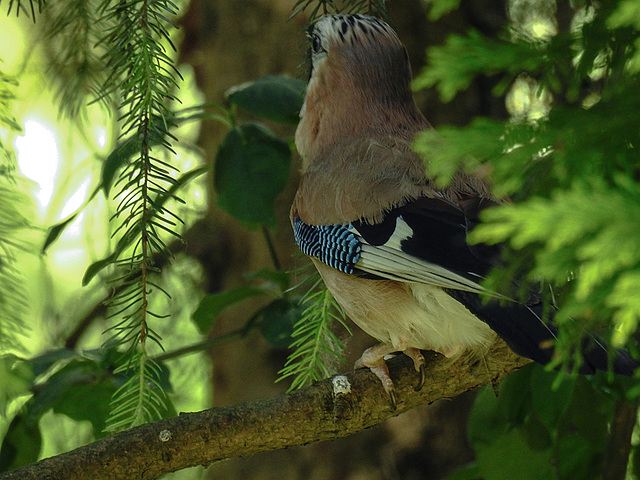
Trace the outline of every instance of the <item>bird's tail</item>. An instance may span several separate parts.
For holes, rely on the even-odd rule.
[[[553,322],[553,312],[548,320],[542,320],[542,304],[526,305],[514,303],[509,305],[499,304],[496,300],[488,303],[483,302],[477,294],[450,289],[449,294],[465,305],[472,313],[489,325],[509,346],[515,353],[543,364],[549,364],[554,358],[554,346],[558,331]],[[610,347],[603,341],[593,336],[589,336],[584,339],[581,350],[583,360],[577,372],[587,375],[594,374],[597,370],[608,371],[618,374],[631,376],[640,365],[627,351]]]

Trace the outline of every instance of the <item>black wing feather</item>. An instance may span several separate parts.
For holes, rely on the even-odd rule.
[[[469,244],[467,238],[470,231],[479,223],[478,216],[479,210],[493,203],[481,200],[470,202],[471,208],[457,207],[450,202],[435,198],[422,198],[388,211],[382,221],[375,224],[352,222],[365,241],[375,246],[384,245],[393,234],[399,216],[413,229],[412,235],[402,240],[401,249],[406,253],[422,260],[439,265],[459,275],[475,281],[485,277],[491,269],[500,264],[502,245]],[[446,289],[447,293],[461,303],[478,318],[486,323],[518,354],[542,364],[548,364],[553,356],[553,341],[558,331],[553,322],[553,310],[546,321],[542,321],[542,304],[535,292],[531,292],[528,303],[505,303],[498,300],[484,300],[476,293],[460,290]],[[608,370],[610,363],[615,373],[631,375],[639,363],[623,350],[614,350],[612,354],[596,337],[590,337],[585,340],[582,351],[584,361],[579,371],[584,374],[592,374],[597,370]]]

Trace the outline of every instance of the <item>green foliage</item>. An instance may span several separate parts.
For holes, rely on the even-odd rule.
[[[459,7],[460,0],[430,0],[430,7],[428,16],[430,21],[436,21],[451,11]]]
[[[304,307],[299,298],[293,298],[286,297],[275,300],[262,309],[262,320],[259,325],[260,333],[273,347],[281,349],[289,349],[295,334],[295,327],[302,317],[304,313]]]
[[[267,76],[235,86],[228,90],[225,95],[229,101],[260,117],[280,122],[296,125],[299,119],[299,113],[302,106],[306,83],[300,80],[284,76]]]
[[[491,287],[509,285],[514,272],[523,276],[532,284],[543,281],[554,285],[560,309],[555,317],[563,334],[558,340],[559,359],[574,360],[572,353],[586,330],[608,325],[614,332],[614,344],[622,346],[635,331],[640,317],[640,306],[632,287],[640,277],[640,252],[634,239],[640,234],[640,201],[637,177],[640,168],[636,148],[640,141],[640,130],[630,126],[640,124],[640,79],[633,67],[636,51],[634,40],[639,34],[628,25],[634,25],[629,5],[625,1],[602,6],[572,31],[561,31],[546,40],[534,40],[514,26],[509,41],[496,41],[472,32],[466,37],[451,37],[443,47],[434,47],[429,53],[431,63],[415,82],[417,86],[436,85],[444,99],[448,100],[480,74],[498,75],[501,86],[507,86],[523,71],[538,82],[539,88],[552,93],[554,102],[548,115],[537,120],[515,119],[505,122],[478,118],[462,128],[444,127],[435,132],[425,132],[416,139],[415,148],[426,160],[427,169],[441,186],[448,183],[458,167],[490,177],[496,196],[511,198],[517,202],[487,210],[471,238],[475,242],[506,243],[512,251],[507,252],[509,268],[494,272],[489,280]]]
[[[113,374],[125,373],[133,371],[133,375],[113,394],[110,406],[110,412],[104,432],[113,433],[158,419],[177,415],[166,395],[168,391],[168,372],[158,364],[141,353],[134,356],[130,361],[139,363],[136,369],[132,369],[130,365],[125,365],[115,370]]]
[[[36,5],[39,14],[46,5],[46,0],[29,0],[29,11],[25,6],[23,0],[9,0],[8,5],[7,15],[11,14],[13,9],[15,8],[15,14],[17,18],[21,13],[24,15],[31,15],[31,18],[35,23],[36,19]]]
[[[168,409],[167,399],[153,379],[158,367],[149,359],[146,343],[148,339],[160,344],[160,340],[148,320],[163,317],[149,309],[150,296],[154,290],[170,295],[150,277],[157,269],[154,265],[154,255],[166,253],[165,234],[180,238],[175,228],[181,220],[161,202],[169,198],[180,201],[169,189],[178,186],[175,167],[160,157],[167,153],[172,153],[170,129],[174,124],[175,116],[168,105],[177,99],[174,94],[180,76],[167,51],[174,48],[167,28],[176,28],[169,18],[177,13],[177,6],[168,0],[123,3],[105,0],[100,7],[103,21],[111,25],[99,42],[105,49],[104,59],[108,68],[108,75],[98,89],[100,99],[120,97],[119,107],[122,112],[121,136],[131,140],[130,156],[123,164],[114,185],[118,190],[115,196],[119,203],[111,220],[119,222],[113,235],[119,238],[119,248],[108,260],[120,270],[114,280],[119,284],[119,290],[109,303],[109,317],[116,322],[109,330],[112,335],[110,343],[127,347],[130,362],[126,365],[136,369],[136,373],[114,395],[109,431],[129,427],[157,418]],[[124,245],[133,244],[133,250],[125,252]]]
[[[584,376],[572,378],[563,376],[558,383],[558,373],[545,371],[543,367],[531,364],[510,376],[501,383],[498,393],[487,387],[481,390],[476,400],[469,420],[468,437],[477,455],[475,463],[449,477],[450,479],[479,478],[486,480],[503,480],[515,478],[526,480],[554,478],[562,479],[577,478],[586,480],[600,478],[603,460],[606,454],[608,423],[615,409],[616,397],[604,393],[601,382],[605,375],[599,375],[590,380]],[[609,391],[625,387],[609,384]]]
[[[629,288],[640,274],[640,248],[637,241],[640,235],[640,189],[637,183],[620,174],[610,185],[596,176],[589,181],[576,181],[572,187],[554,192],[550,198],[535,197],[525,202],[487,211],[483,218],[485,222],[474,231],[472,237],[475,241],[492,243],[507,242],[515,249],[535,248],[535,266],[530,273],[531,280],[540,279],[559,285],[567,283],[567,271],[576,271],[575,279],[569,283],[570,293],[565,297],[557,322],[573,317],[588,318],[598,311],[600,318],[611,318],[616,332],[616,340],[621,345],[625,344],[629,335],[636,331],[640,315],[637,301]]]
[[[56,84],[56,92],[60,113],[77,120],[85,111],[84,106],[89,102],[93,87],[103,82],[104,69],[100,57],[104,52],[96,45],[100,39],[98,1],[73,0],[69,3],[51,2],[43,12],[44,17],[43,28],[47,41],[42,43],[47,51],[47,68]]]
[[[32,246],[24,239],[24,231],[31,228],[27,215],[31,203],[24,191],[24,183],[22,177],[16,172],[17,164],[14,151],[0,138],[0,352],[22,350],[21,336],[26,333],[27,328],[24,317],[27,311],[27,300],[24,293],[24,280],[19,270],[18,257],[22,252],[29,252]],[[12,115],[12,111],[17,81],[0,71],[0,127],[13,132],[21,132],[21,127]]]
[[[0,357],[0,416],[7,416],[7,408],[11,400],[30,393],[30,387],[34,376],[30,363],[15,355],[7,354]]]
[[[218,316],[225,310],[245,300],[265,295],[267,292],[261,288],[247,285],[243,285],[222,292],[206,295],[201,301],[198,307],[191,318],[201,333],[206,334],[212,327]]]
[[[150,395],[151,399],[144,399],[134,393],[140,388],[138,370],[130,368],[123,360],[123,354],[113,349],[101,349],[80,355],[65,349],[51,351],[28,360],[12,356],[0,356],[0,368],[8,369],[8,388],[14,388],[13,397],[31,395],[10,425],[0,451],[0,471],[35,462],[39,456],[42,437],[39,422],[44,414],[51,411],[64,415],[78,422],[89,421],[95,437],[102,437],[108,424],[110,429],[125,428],[129,422],[142,423],[150,419],[176,414],[172,406],[165,398],[160,401],[156,398],[171,389],[167,367],[146,361],[145,381],[150,383],[150,388],[144,388],[145,395]],[[123,400],[118,400],[114,408],[116,416],[111,413],[112,398],[120,398],[115,394],[119,389],[129,395]],[[136,402],[136,414],[142,418],[133,418],[127,413],[130,408],[127,402]],[[149,412],[150,407],[159,411]],[[118,417],[118,411],[124,412]]]
[[[332,374],[332,365],[337,360],[344,363],[342,352],[343,348],[339,339],[332,329],[332,324],[336,321],[349,331],[344,319],[344,314],[326,287],[316,290],[322,281],[318,278],[300,303],[306,307],[301,316],[294,326],[291,347],[293,351],[289,356],[284,368],[280,372],[279,381],[289,377],[294,377],[290,389],[300,388],[327,377]]]
[[[192,317],[193,322],[202,334],[209,332],[222,312],[249,299],[270,298],[270,302],[258,308],[255,312],[237,332],[244,335],[257,326],[264,339],[276,348],[288,348],[292,340],[293,327],[302,316],[302,306],[299,298],[288,295],[290,279],[290,273],[267,269],[262,270],[244,275],[245,279],[252,284],[243,285],[220,292],[204,296]]]
[[[214,180],[215,189],[218,195],[218,204],[226,211],[249,227],[254,228],[261,226],[275,227],[276,221],[274,207],[275,201],[288,182],[291,153],[288,144],[277,137],[264,125],[253,123],[245,123],[232,128],[220,145],[217,153]]]
[[[472,81],[479,72],[491,75],[500,72],[507,72],[515,76],[523,71],[536,71],[547,62],[547,58],[542,53],[541,45],[525,41],[514,43],[492,39],[482,36],[479,32],[472,31],[465,37],[457,35],[451,35],[443,46],[430,47],[427,52],[427,60],[429,68],[423,70],[413,81],[413,88],[418,89],[428,88],[437,85],[441,98],[445,102],[451,101],[458,92],[469,87]]]

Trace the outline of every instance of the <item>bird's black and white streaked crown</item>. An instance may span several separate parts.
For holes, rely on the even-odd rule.
[[[396,34],[388,24],[372,16],[360,15],[350,15],[338,14],[324,17],[308,27],[308,35],[311,40],[313,53],[321,53],[326,50],[326,46],[325,42],[333,42],[354,47],[361,44],[379,41],[382,38],[387,38],[399,43],[400,42]]]
[[[379,98],[408,103],[413,103],[410,89],[411,71],[407,51],[394,30],[386,23],[373,16],[336,14],[326,16],[309,26],[307,33],[310,41],[311,59],[310,77],[312,81],[315,74],[328,67],[332,73],[351,79],[355,88],[360,92],[373,91]]]

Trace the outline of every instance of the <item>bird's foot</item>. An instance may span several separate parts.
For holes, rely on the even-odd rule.
[[[355,368],[369,368],[371,372],[375,374],[381,382],[384,389],[389,395],[393,409],[395,410],[397,406],[397,397],[392,379],[390,377],[389,371],[384,358],[388,354],[392,353],[397,350],[390,345],[381,343],[365,350],[360,358],[355,362]]]
[[[423,386],[425,382],[426,378],[426,361],[424,356],[419,349],[410,347],[405,349],[403,353],[408,356],[413,360],[414,366],[416,370],[420,375],[419,381],[415,388],[415,391],[419,391]]]
[[[395,391],[393,382],[390,376],[388,368],[384,358],[387,355],[399,351],[399,349],[391,345],[382,343],[369,348],[363,352],[362,356],[356,361],[355,368],[369,368],[380,380],[384,389],[389,395],[393,409],[395,410],[397,406],[397,395]],[[425,359],[420,350],[409,346],[402,351],[413,360],[415,369],[420,373],[419,383],[415,388],[416,391],[420,390],[424,384],[426,376]]]

